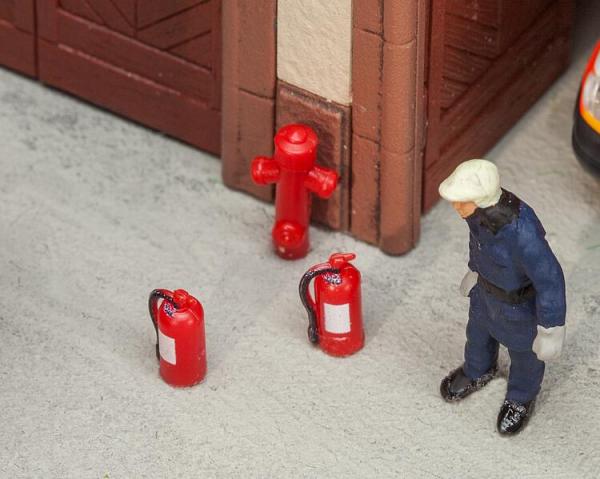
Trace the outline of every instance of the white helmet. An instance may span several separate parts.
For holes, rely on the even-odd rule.
[[[501,195],[500,180],[498,171],[496,166],[489,161],[481,159],[473,159],[462,163],[455,169],[453,173],[440,184],[439,189],[440,196],[450,202],[467,202],[471,201],[481,208],[485,208],[497,204]]]

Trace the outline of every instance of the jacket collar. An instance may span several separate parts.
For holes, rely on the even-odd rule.
[[[477,208],[473,214],[466,219],[470,226],[480,225],[488,230],[495,236],[504,226],[510,223],[519,216],[520,204],[520,200],[512,192],[502,189],[502,193],[499,200],[495,205],[485,208]]]

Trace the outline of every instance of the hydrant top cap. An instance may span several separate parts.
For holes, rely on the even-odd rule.
[[[307,135],[307,133],[305,129],[301,128],[293,128],[295,129],[291,129],[286,133],[288,133],[287,138],[290,143],[296,144],[300,144],[306,141]]]
[[[293,154],[303,153],[314,150],[318,144],[318,140],[315,132],[308,126],[301,124],[289,124],[282,127],[278,132],[275,139],[276,145],[283,150]]]

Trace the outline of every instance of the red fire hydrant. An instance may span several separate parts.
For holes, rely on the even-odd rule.
[[[306,255],[309,249],[310,191],[322,198],[329,198],[337,186],[338,176],[336,172],[315,165],[318,140],[314,131],[308,126],[292,123],[281,128],[274,138],[275,148],[274,158],[257,157],[252,161],[251,171],[254,182],[261,185],[276,183],[276,218],[272,233],[273,244],[278,255],[286,259],[297,259]]]

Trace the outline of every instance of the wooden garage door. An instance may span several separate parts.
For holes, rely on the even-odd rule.
[[[35,62],[34,11],[34,0],[0,0],[0,64],[5,65],[11,68],[31,76],[35,76],[36,72]]]
[[[39,75],[42,81],[72,93],[213,153],[218,154],[220,149],[220,0],[37,0],[38,25]]]
[[[574,0],[432,0],[432,15],[428,88],[428,123],[424,170],[424,210],[430,208],[438,198],[437,189],[440,183],[461,161],[483,156],[495,143],[541,95],[565,68],[568,58],[568,43]]]

